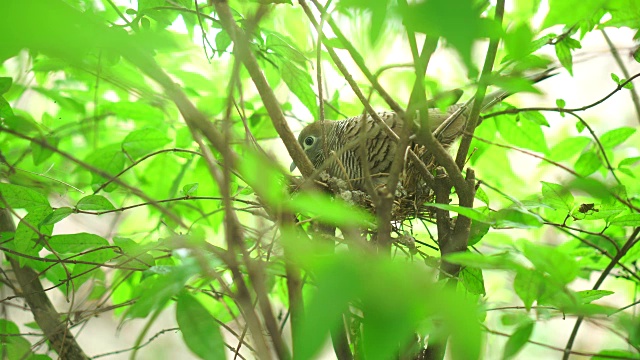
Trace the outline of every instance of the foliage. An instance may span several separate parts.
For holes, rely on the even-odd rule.
[[[609,27],[640,29],[639,0],[550,0],[546,15],[538,0],[516,0],[504,15],[504,2],[428,0],[408,3],[404,0],[280,1],[97,0],[13,0],[0,2],[0,137],[0,250],[3,254],[0,293],[7,319],[0,319],[1,357],[11,359],[84,358],[103,354],[77,344],[83,325],[104,311],[121,323],[111,334],[138,320],[145,324],[129,349],[112,349],[116,354],[144,352],[170,329],[151,334],[151,326],[169,312],[193,357],[213,360],[236,353],[242,358],[315,358],[330,340],[339,359],[443,358],[446,349],[453,359],[514,358],[541,345],[566,358],[575,350],[596,359],[640,358],[639,321],[635,311],[640,253],[640,194],[637,126],[619,126],[589,113],[617,92],[628,93],[640,110],[633,80],[613,45],[610,52],[621,63],[620,73],[611,73],[611,90],[592,103],[570,104],[560,98],[547,107],[518,107],[504,102],[483,113],[482,122],[463,136],[457,156],[439,156],[432,213],[391,222],[393,196],[373,198],[374,213],[365,211],[346,198],[325,194],[294,177],[278,162],[282,143],[308,180],[310,172],[288,126],[300,127],[296,119],[314,120],[359,115],[373,108],[405,112],[455,86],[467,87],[467,97],[484,97],[487,87],[503,91],[541,93],[527,76],[547,69],[578,76],[576,54],[585,36],[605,32]],[[457,84],[434,79],[427,67],[436,39],[462,64]],[[596,324],[617,342],[586,351],[579,350],[582,323]],[[573,324],[573,332],[545,338],[539,328],[560,318]],[[386,55],[396,50],[395,43],[409,49],[401,64],[390,64]],[[535,160],[529,177],[522,179],[515,159]],[[11,314],[22,308],[32,312],[35,322],[17,323]],[[91,219],[91,230],[66,230],[78,219]],[[55,310],[45,296],[68,299],[67,307]],[[473,56],[488,43],[483,60]],[[548,119],[554,114],[572,129]]]

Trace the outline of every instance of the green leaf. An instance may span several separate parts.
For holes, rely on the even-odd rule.
[[[488,80],[490,84],[494,85],[510,93],[527,92],[532,93],[539,94],[542,92],[533,86],[534,83],[529,79],[520,77],[506,76],[491,76]]]
[[[289,208],[296,212],[318,216],[325,222],[338,226],[343,225],[357,225],[370,226],[375,220],[371,215],[360,208],[349,204],[337,198],[332,198],[324,194],[316,193],[303,192],[295,195],[288,204]]]
[[[533,51],[531,44],[533,39],[533,32],[528,23],[522,22],[511,28],[507,33],[504,40],[505,48],[512,59],[519,59],[529,54]]]
[[[0,95],[5,93],[9,90],[12,85],[12,80],[14,80],[10,77],[0,77]]]
[[[48,206],[50,205],[46,197],[42,194],[34,190],[22,186],[4,183],[0,182],[0,194],[9,207],[14,208],[21,208],[30,209],[35,207]],[[4,202],[0,202],[0,208],[5,208]]]
[[[469,236],[468,246],[471,246],[477,244],[488,232],[490,228],[490,225],[486,223],[475,220],[472,220]]]
[[[136,159],[159,149],[172,141],[166,135],[166,134],[154,128],[147,128],[131,132],[123,141],[122,146],[123,150],[127,152],[132,158]]]
[[[125,156],[119,144],[114,144],[98,149],[88,156],[85,161],[89,164],[103,171],[112,176],[117,174],[124,168]],[[103,177],[95,173],[92,173],[92,183],[96,188],[107,180]],[[112,182],[105,189],[106,192],[112,191],[118,186]]]
[[[540,125],[520,116],[499,116],[496,120],[496,124],[501,136],[512,145],[532,150],[546,154],[548,150],[545,137]]]
[[[491,224],[494,222],[488,216],[481,212],[476,209],[459,206],[446,204],[433,203],[426,206],[428,206],[450,211],[455,212],[470,219],[489,224]]]
[[[566,160],[581,152],[585,149],[585,147],[591,143],[591,139],[587,137],[581,136],[577,136],[573,137],[569,137],[563,140],[557,144],[551,149],[548,157],[550,160],[559,161]]]
[[[580,156],[576,162],[574,166],[576,172],[580,175],[584,177],[591,175],[601,167],[602,163],[598,155],[593,151],[587,151]]]
[[[49,239],[48,244],[56,251],[62,253],[79,253],[84,251],[101,247],[108,246],[109,244],[107,240],[97,235],[88,233],[79,233],[75,234],[54,235]]]
[[[462,283],[465,287],[469,293],[479,295],[486,295],[486,293],[482,271],[481,269],[469,267],[464,267],[460,273],[460,279]]]
[[[561,65],[566,68],[569,74],[573,75],[572,70],[573,63],[571,49],[566,41],[561,41],[555,44],[556,54]],[[564,109],[564,104],[563,106],[557,106]]]
[[[197,191],[199,184],[200,183],[192,183],[190,184],[184,185],[181,191],[186,196],[193,196],[197,195]]]
[[[517,269],[522,266],[516,263],[515,263],[509,254],[505,253],[500,253],[493,255],[484,255],[466,251],[468,252],[461,252],[450,254],[445,257],[445,261],[464,266],[483,269]]]
[[[0,96],[0,118],[7,118],[14,117],[14,113],[8,101],[2,96]]]
[[[155,123],[161,123],[165,116],[162,110],[158,108],[141,101],[135,102],[119,101],[121,102],[107,103],[99,107],[99,113],[104,114],[109,113],[113,113],[119,118],[125,120],[130,120]]]
[[[568,284],[575,279],[579,271],[579,266],[575,259],[557,248],[543,245],[537,245],[527,241],[523,241],[524,253],[527,258],[533,263],[537,270],[549,274],[551,278],[564,285]]]
[[[611,73],[611,77],[614,82],[618,85],[620,84],[620,79],[615,73]]]
[[[39,226],[50,225],[57,223],[67,217],[71,214],[74,213],[74,209],[73,209],[69,207],[64,207],[56,209],[52,213],[45,218],[39,225]]]
[[[640,214],[634,213],[635,214],[630,214],[624,215],[617,217],[612,220],[611,220],[610,224],[616,226],[640,226]]]
[[[185,343],[191,351],[202,359],[216,360],[225,358],[225,343],[220,331],[220,328],[216,320],[202,304],[192,296],[185,292],[178,296],[176,308],[176,319]]]
[[[76,206],[76,208],[80,210],[93,211],[102,211],[115,210],[115,208],[111,202],[108,199],[101,195],[88,195],[79,200]]]
[[[640,157],[630,157],[632,158],[627,158],[622,160],[618,165],[618,167],[630,167],[634,166],[638,163],[640,162]]]
[[[549,12],[545,18],[541,29],[545,29],[551,26],[560,24],[569,26],[570,27],[583,20],[590,20],[597,12],[601,10],[603,5],[605,4],[605,0],[549,0]]]
[[[491,218],[493,219],[495,228],[511,228],[509,227],[524,229],[537,228],[541,227],[543,223],[542,219],[535,214],[518,209],[512,208],[508,208],[506,209],[502,209],[497,212],[491,214]]]
[[[599,139],[602,146],[606,149],[611,149],[627,140],[628,138],[636,132],[636,128],[624,127],[611,130],[602,135]]]
[[[614,350],[603,350],[597,353],[596,355],[592,356],[590,360],[602,360],[621,359],[625,359],[629,360],[640,359],[640,355],[635,352],[624,350],[612,349]]]
[[[442,0],[431,0],[400,9],[405,23],[409,29],[436,37],[441,36],[457,50],[466,66],[473,73],[477,72],[471,60],[471,52],[474,41],[479,38],[489,36],[498,37],[502,30],[494,23],[486,19],[481,18],[481,7],[475,6],[473,0],[460,0],[456,1]]]
[[[287,61],[286,59],[278,62],[281,76],[286,85],[291,91],[302,103],[310,112],[313,117],[317,119],[318,113],[318,106],[316,100],[316,96],[312,86],[314,85],[311,77],[307,71],[304,71],[296,66],[293,62]]]
[[[548,205],[557,210],[566,210],[568,213],[572,210],[574,202],[574,198],[567,188],[561,185],[547,182],[542,182],[542,188],[543,202]]]
[[[526,323],[518,327],[514,333],[508,338],[504,351],[503,355],[503,359],[510,359],[520,352],[527,343],[533,332],[535,322],[531,321],[527,321]]]
[[[580,298],[583,304],[587,304],[604,297],[607,296],[614,294],[614,292],[613,291],[603,290],[587,290],[583,291],[580,291],[576,293]]]
[[[232,41],[229,35],[226,31],[222,30],[216,35],[215,39],[216,51],[218,52],[218,56],[222,56],[222,54],[226,52],[226,51],[229,47],[231,45]]]
[[[29,213],[19,222],[16,229],[14,241],[9,245],[16,251],[22,254],[37,256],[43,245],[40,235],[45,236],[51,235],[53,229],[52,225],[37,226],[41,223],[54,211],[48,204],[43,206],[37,207],[29,209]],[[25,264],[27,259],[23,257],[19,257],[19,261],[21,265]]]
[[[186,282],[201,270],[194,260],[187,259],[186,262],[178,266],[170,266],[167,273],[162,275],[158,275],[146,279],[137,287],[135,296],[139,296],[138,301],[128,309],[124,316],[127,318],[143,318],[149,315],[153,311],[160,309],[174,296],[182,291]]]
[[[530,269],[523,269],[518,271],[514,280],[514,291],[523,302],[525,308],[529,311],[534,301],[538,299],[544,291],[546,281],[540,274]]]
[[[53,155],[54,151],[47,147],[40,145],[40,143],[47,144],[55,149],[57,149],[60,139],[55,136],[48,136],[46,137],[42,136],[35,138],[39,141],[31,141],[31,145],[33,160],[34,165],[38,165],[45,161],[52,155]]]

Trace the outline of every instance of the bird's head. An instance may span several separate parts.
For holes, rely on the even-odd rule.
[[[324,155],[324,137],[328,136],[333,125],[334,125],[332,121],[318,121],[308,125],[303,129],[299,135],[298,140],[306,155],[316,168],[322,164],[325,158]],[[292,171],[296,168],[295,163],[292,163],[290,169]]]

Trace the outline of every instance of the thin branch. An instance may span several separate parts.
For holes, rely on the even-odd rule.
[[[626,79],[630,78],[630,74],[628,70],[618,52],[618,51],[607,34],[604,28],[601,28],[600,30],[606,42],[610,49],[611,53]],[[637,119],[640,123],[640,99],[637,92],[636,87],[630,89],[632,101],[634,105],[636,112]]]
[[[633,232],[621,249],[610,262],[604,270],[592,288],[593,290],[597,290],[607,277],[621,258],[637,243],[636,239],[640,231],[640,227],[636,227]],[[579,329],[584,317],[585,316],[580,316],[576,321],[570,336],[564,350],[563,360],[568,360],[570,354]]]
[[[61,358],[73,360],[82,360],[89,359],[77,342],[64,322],[61,321],[57,311],[44,291],[38,278],[37,273],[30,268],[25,266],[21,266],[19,261],[13,257],[8,257],[14,272],[17,281],[20,286],[21,292],[30,308],[36,322],[43,331],[53,348]],[[5,232],[15,232],[16,229],[10,214],[6,208],[0,211],[0,231]]]

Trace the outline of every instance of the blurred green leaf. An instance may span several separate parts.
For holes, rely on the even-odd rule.
[[[549,11],[543,23],[542,28],[544,29],[554,25],[557,25],[561,24],[570,27],[583,20],[588,20],[602,8],[606,1],[604,0],[549,0]]]
[[[541,227],[543,223],[542,219],[535,214],[518,209],[512,208],[505,209],[502,209],[490,215],[494,223],[494,228],[500,228],[511,227],[524,229],[537,228]]]
[[[167,137],[167,135],[161,131],[153,128],[147,128],[145,129],[137,130],[130,133],[122,142],[122,147],[132,158],[136,159],[161,148],[165,145],[171,142],[171,139]]]
[[[580,291],[576,293],[581,299],[584,304],[587,304],[604,297],[610,295],[614,294],[614,292],[613,291],[603,290],[587,290],[583,291]]]
[[[505,36],[504,40],[505,48],[512,59],[519,59],[529,54],[534,50],[531,45],[533,38],[533,32],[528,23],[523,22],[517,24],[510,29]]]
[[[529,321],[524,324],[518,327],[514,333],[508,338],[504,351],[502,359],[510,359],[514,357],[526,345],[532,334],[534,328],[535,322]]]
[[[152,312],[163,308],[171,298],[182,291],[187,280],[200,271],[199,266],[192,260],[187,259],[188,261],[182,265],[168,267],[166,274],[147,278],[137,287],[135,296],[139,296],[138,301],[133,304],[125,313],[125,318],[142,318],[146,317]]]
[[[601,167],[602,163],[598,155],[593,151],[587,151],[581,155],[578,159],[575,164],[575,171],[580,175],[585,177],[591,175]]]
[[[548,153],[548,149],[544,135],[542,131],[541,126],[523,117],[505,116],[499,116],[496,120],[496,124],[502,138],[503,138],[511,144],[520,147],[540,152],[544,154]]]
[[[599,139],[602,146],[606,149],[611,149],[627,140],[628,138],[636,132],[636,128],[624,127],[611,130],[603,134]]]
[[[548,157],[550,160],[559,161],[566,160],[577,154],[581,152],[585,149],[585,147],[591,143],[591,139],[587,137],[581,136],[577,136],[573,137],[568,137],[557,144],[551,149]]]
[[[113,176],[120,172],[124,168],[125,156],[121,149],[120,144],[112,144],[96,150],[88,156],[85,160],[87,163]],[[92,173],[92,184],[96,187],[107,181],[104,177],[95,173]],[[118,186],[113,182],[105,187],[105,191],[109,192],[114,190]]]
[[[428,206],[450,211],[455,212],[461,215],[469,218],[473,220],[489,224],[492,224],[493,222],[490,217],[481,212],[476,209],[459,206],[445,204],[433,203],[428,205]]]
[[[332,198],[327,195],[319,193],[302,192],[294,195],[288,205],[289,208],[297,212],[317,216],[324,222],[338,226],[343,225],[361,225],[368,226],[375,223],[373,216],[361,209],[337,198]]]
[[[635,214],[630,214],[619,216],[613,219],[610,223],[611,225],[620,226],[640,226],[640,214],[637,214],[633,213]]]
[[[11,88],[13,81],[13,80],[11,77],[0,77],[0,95],[5,93]]]
[[[538,273],[529,269],[524,269],[517,272],[513,286],[515,292],[523,302],[526,309],[529,311],[532,305],[544,291],[546,279]]]
[[[620,350],[615,349],[611,350],[603,350],[597,353],[596,355],[592,356],[590,360],[609,360],[613,358],[620,359],[630,359],[628,360],[640,359],[640,355],[635,352],[624,350]]]
[[[60,140],[57,136],[49,136],[45,137],[43,136],[35,138],[40,142],[34,141],[31,142],[31,146],[34,165],[39,165],[53,155],[54,151],[48,148],[39,144],[42,143],[47,144],[55,149],[58,147]]]
[[[441,36],[457,50],[468,69],[473,73],[477,72],[471,60],[471,51],[474,41],[483,37],[499,37],[502,30],[490,20],[481,18],[479,8],[475,6],[472,0],[461,0],[452,2],[448,0],[429,0],[415,5],[411,5],[406,9],[401,9],[401,13],[407,27],[417,32],[425,33],[431,36]]]
[[[176,310],[176,319],[186,345],[187,345],[192,352],[202,359],[207,359],[216,360],[225,358],[225,343],[220,332],[220,328],[216,320],[202,304],[192,296],[185,292],[178,295]]]
[[[551,278],[564,285],[568,284],[575,279],[579,271],[579,266],[574,258],[556,248],[544,245],[538,245],[527,241],[523,241],[524,251],[524,255],[533,263],[537,270],[549,274]]]
[[[9,118],[14,116],[14,113],[8,101],[2,96],[0,96],[0,118]]]

